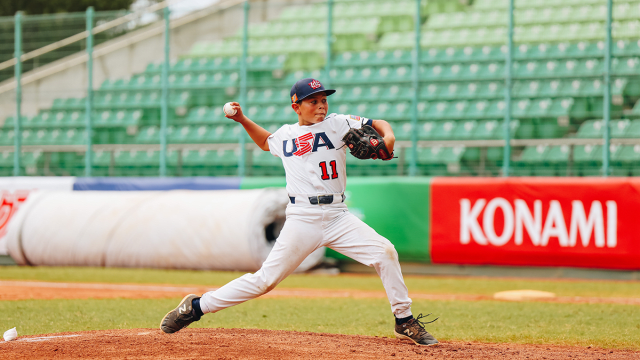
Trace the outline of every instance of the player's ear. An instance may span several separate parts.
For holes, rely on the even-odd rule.
[[[300,104],[296,103],[292,103],[291,105],[292,109],[297,113],[295,114],[301,115],[300,106]]]

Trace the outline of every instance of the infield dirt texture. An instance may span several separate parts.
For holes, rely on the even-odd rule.
[[[261,359],[398,359],[590,359],[640,359],[640,354],[632,351],[538,345],[488,344],[451,341],[428,347],[421,347],[394,339],[366,336],[246,329],[186,329],[175,334],[167,335],[156,329],[129,329],[56,334],[49,340],[41,336],[25,337],[16,342],[0,343],[0,357],[8,359],[47,359],[51,358],[68,359]]]
[[[155,326],[167,310],[187,292],[200,293],[218,286],[238,274],[214,272],[175,272],[181,278],[188,278],[187,286],[156,270],[59,268],[0,268],[0,331],[18,325],[19,339],[10,342],[0,341],[0,359],[314,359],[600,359],[640,359],[639,345],[632,339],[640,332],[640,291],[637,282],[618,282],[524,281],[549,290],[556,288],[560,296],[540,302],[523,303],[524,308],[510,317],[503,316],[518,304],[492,300],[489,292],[480,290],[520,280],[494,279],[407,277],[417,310],[432,310],[442,317],[433,333],[442,340],[438,346],[422,347],[392,338],[392,326],[385,295],[380,284],[366,284],[375,277],[350,275],[330,276],[296,275],[261,299],[212,315],[177,334],[164,334]],[[471,336],[456,332],[458,327],[482,327],[478,341],[463,341]],[[519,322],[512,316],[537,318],[540,313],[549,315],[547,319]],[[454,290],[471,279],[478,287],[472,289],[468,284],[463,292]],[[615,340],[627,336],[626,340],[618,342],[602,339],[603,332]],[[499,338],[493,337],[505,329],[512,331]],[[574,338],[564,336],[565,328],[567,334],[583,332]],[[121,276],[131,277],[131,283],[123,283]],[[111,329],[79,332],[75,329]],[[542,327],[542,331],[531,332],[531,327]],[[552,319],[562,324],[559,332]],[[166,281],[157,285],[158,276]],[[309,324],[313,320],[325,327]],[[618,337],[613,331],[623,329]],[[368,333],[376,336],[350,335]]]

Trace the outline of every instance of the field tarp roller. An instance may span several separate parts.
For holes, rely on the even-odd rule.
[[[157,191],[75,191],[63,192],[41,191],[32,192],[11,221],[7,233],[7,245],[9,253],[18,264],[196,269],[257,271],[268,255],[284,221],[288,198],[284,189],[191,191],[187,190]],[[312,267],[324,258],[324,249],[318,249],[297,269],[302,271]]]

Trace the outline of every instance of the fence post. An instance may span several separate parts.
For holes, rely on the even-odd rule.
[[[22,97],[21,80],[22,64],[21,60],[22,50],[22,30],[21,26],[22,14],[19,10],[15,15],[15,41],[14,43],[16,63],[14,69],[14,73],[16,84],[16,114],[14,122],[14,167],[13,176],[20,176],[21,154],[21,138],[22,134],[21,127],[21,103]]]
[[[503,126],[504,147],[503,156],[503,176],[509,176],[510,170],[511,146],[510,140],[511,140],[510,132],[511,110],[512,71],[513,44],[514,20],[513,22],[514,8],[514,0],[509,0],[508,41],[508,48],[505,61],[505,112]]]
[[[412,125],[411,143],[412,141],[411,158],[409,168],[409,176],[417,176],[417,157],[418,125],[419,78],[420,54],[421,46],[420,42],[421,26],[421,0],[416,0],[415,27],[415,41],[414,50],[412,58],[412,85],[413,89],[412,106],[412,117],[411,121]]]
[[[90,6],[86,11],[86,24],[87,38],[86,42],[87,62],[87,94],[85,104],[85,119],[86,123],[87,145],[85,156],[85,176],[90,177],[92,174],[92,119],[93,83],[92,79],[93,71],[93,34],[92,32],[93,28],[94,8]]]
[[[249,7],[249,0],[246,0],[243,5],[243,27],[242,52],[240,66],[240,103],[242,106],[246,106],[247,96],[247,67],[248,45],[248,25]],[[238,176],[243,177],[246,173],[246,156],[245,135],[245,131],[240,131],[239,139],[240,155],[238,161]],[[236,126],[240,126],[238,123]]]
[[[160,176],[164,178],[167,174],[167,133],[168,113],[169,91],[168,77],[170,62],[170,12],[168,5],[163,11],[165,24],[164,33],[164,60],[162,68],[162,79],[161,84],[162,88],[161,105],[161,116],[160,139],[161,150],[160,151]]]
[[[327,0],[327,37],[326,39],[327,43],[327,47],[325,69],[325,76],[324,83],[326,88],[329,88],[331,83],[331,78],[332,56],[332,32],[333,14],[333,0]]]
[[[610,124],[611,84],[611,69],[612,35],[612,30],[611,26],[612,20],[612,0],[607,0],[607,7],[606,32],[605,53],[604,76],[604,89],[603,126],[603,143],[604,143],[602,151],[603,157],[603,165],[602,172],[604,177],[608,177],[610,173]]]

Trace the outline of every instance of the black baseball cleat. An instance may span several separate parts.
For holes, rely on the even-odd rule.
[[[418,345],[427,346],[435,345],[439,343],[430,333],[425,330],[424,325],[431,323],[437,320],[438,318],[432,321],[424,323],[420,321],[423,317],[421,313],[417,318],[413,318],[402,324],[396,324],[394,332],[397,339],[410,340]]]
[[[201,317],[196,313],[192,304],[192,301],[201,297],[194,294],[190,294],[183,298],[178,307],[167,313],[163,319],[160,326],[161,330],[166,333],[174,333],[186,327],[195,321],[199,321]]]

